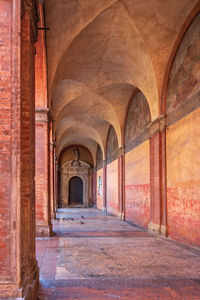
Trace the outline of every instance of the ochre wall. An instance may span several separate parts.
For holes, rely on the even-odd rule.
[[[97,186],[96,191],[97,195],[97,199],[96,203],[97,209],[103,210],[101,209],[103,209],[103,169],[99,169],[97,172],[97,183],[96,181]],[[101,177],[102,181],[102,194],[100,195],[99,196],[98,189],[98,178]]]
[[[200,246],[200,132],[199,128],[200,120],[200,109],[198,109],[176,123],[167,130],[167,180],[168,184],[167,193],[168,221],[168,231],[170,237],[181,241]]]
[[[79,145],[78,146],[74,145],[75,146],[71,146],[63,150],[60,156],[59,160],[59,164],[62,165],[69,161],[74,159],[74,150],[77,146],[79,151],[80,156],[80,160],[86,162],[92,166],[93,164],[93,159],[91,153],[86,148]]]
[[[140,226],[148,227],[150,208],[150,174],[149,151],[149,140],[140,145],[136,148],[126,153],[125,158],[125,214],[126,220],[134,223]]]
[[[107,206],[107,212],[116,215],[118,215],[118,159],[114,160],[114,161],[107,165]]]

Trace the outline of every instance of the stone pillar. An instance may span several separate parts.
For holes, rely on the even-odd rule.
[[[103,211],[106,212],[107,210],[107,198],[106,200],[107,196],[107,164],[105,159],[103,162]]]
[[[0,183],[1,187],[0,192],[0,271],[1,278],[0,283],[0,299],[4,298],[31,299],[36,300],[38,287],[38,268],[35,256],[35,192],[34,188],[35,164],[35,159],[34,108],[35,96],[34,92],[35,50],[35,43],[37,36],[37,7],[35,1],[0,0],[0,9],[1,13],[0,24],[0,34],[1,38],[0,57],[1,67],[0,72],[1,82],[0,105],[1,114],[0,121],[1,138],[0,143]]]
[[[50,201],[50,174],[49,170],[50,164],[49,157],[50,159],[49,150],[49,121],[48,114],[49,110],[47,109],[36,108],[36,168],[36,178],[35,176],[36,184],[36,235],[40,237],[47,237],[51,236],[52,232],[51,216]]]
[[[119,215],[122,220],[125,220],[125,152],[123,147],[119,149],[118,160],[118,187],[119,187],[118,191],[119,195],[118,196],[119,201],[118,206]]]
[[[150,201],[150,222],[148,228],[153,231],[159,234],[167,235],[167,217],[166,194],[166,144],[165,138],[166,132],[166,116],[164,115],[152,122],[149,126],[151,138],[150,139],[150,181],[151,189],[150,194],[151,192]]]

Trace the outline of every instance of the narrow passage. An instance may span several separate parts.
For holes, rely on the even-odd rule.
[[[155,236],[135,226],[119,220],[115,217],[106,214],[94,209],[71,209],[59,209],[57,215],[57,220],[53,221],[55,236],[49,239],[37,239],[37,257],[40,269],[40,288],[39,299],[94,299],[132,299],[136,300],[157,299],[163,300],[168,299],[200,300],[200,251],[163,238]]]

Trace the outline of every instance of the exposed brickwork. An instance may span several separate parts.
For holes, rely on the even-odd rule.
[[[1,71],[1,95],[0,108],[1,112],[0,129],[0,154],[1,214],[2,212],[0,227],[1,240],[0,255],[0,272],[1,276],[0,289],[0,297],[20,297],[24,296],[27,299],[36,299],[38,283],[38,270],[35,258],[35,194],[34,187],[35,165],[35,156],[34,107],[34,66],[35,52],[34,43],[36,35],[35,18],[36,16],[35,5],[31,6],[27,5],[25,1],[22,2],[23,6],[21,11],[21,2],[0,0],[0,17],[1,45],[0,49]]]
[[[0,59],[1,63],[0,72],[0,80],[1,84],[0,91],[0,95],[1,99],[0,104],[0,112],[1,116],[0,121],[0,187],[1,185],[0,194],[1,203],[0,216],[0,276],[4,278],[10,276],[10,259],[11,235],[10,236],[11,220],[10,216],[11,214],[11,154],[12,148],[11,142],[12,102],[12,93],[10,80],[11,72],[11,1],[0,1],[0,41],[1,45],[0,50]]]
[[[47,76],[46,59],[46,55],[45,36],[44,31],[40,30],[38,36],[38,40],[36,44],[36,70],[35,74],[36,84],[36,230],[37,236],[50,236],[52,231],[51,226],[51,215],[50,192],[50,129],[49,122],[47,96]],[[39,26],[44,27],[43,5],[40,3],[40,21]]]

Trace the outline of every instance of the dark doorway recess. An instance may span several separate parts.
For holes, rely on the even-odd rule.
[[[71,178],[69,182],[69,205],[83,205],[83,182],[80,177],[76,176],[75,176]]]

